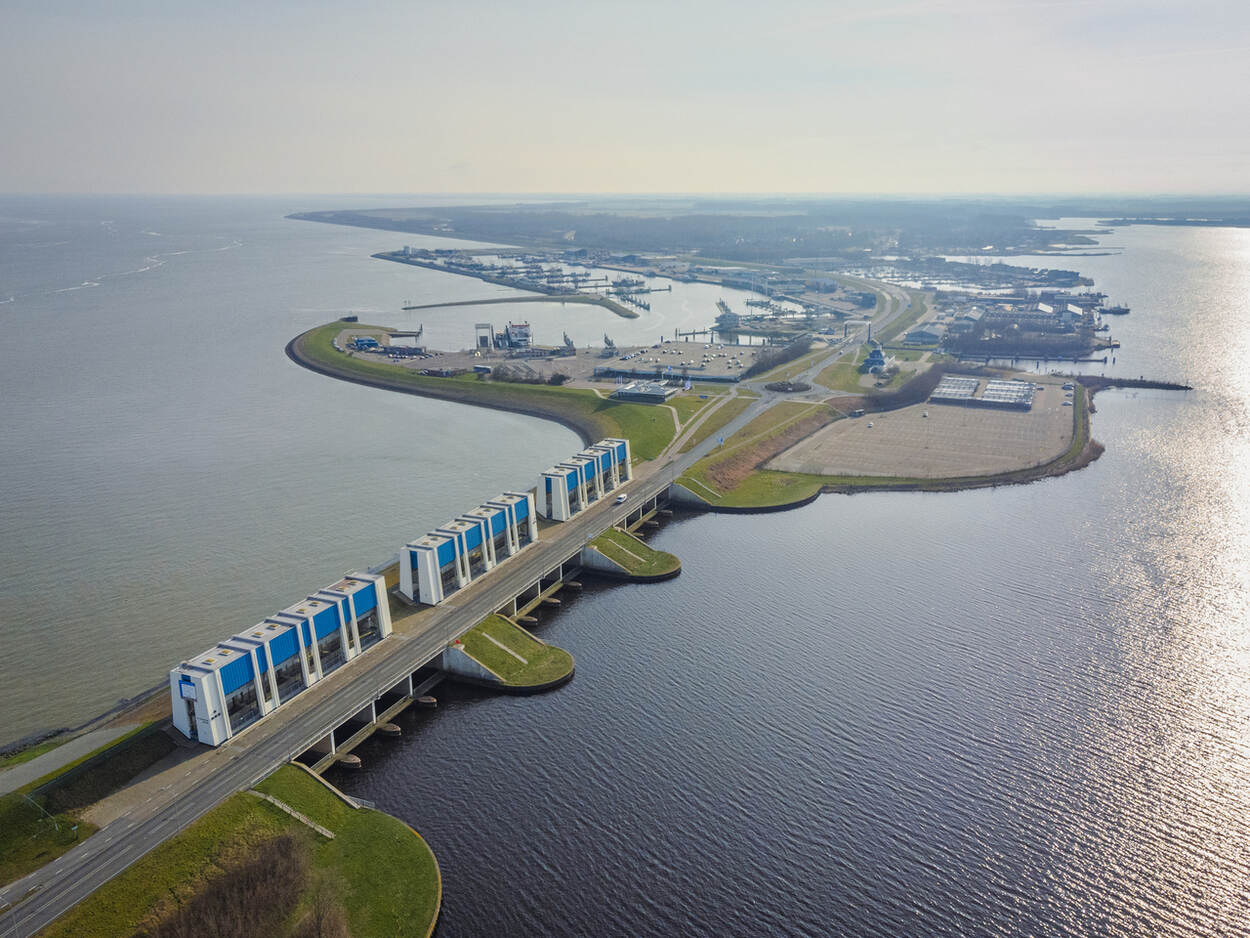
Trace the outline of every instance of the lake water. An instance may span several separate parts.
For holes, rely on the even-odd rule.
[[[684,934],[903,935],[1242,935],[1250,921],[1250,639],[1250,456],[1248,452],[1250,232],[1130,227],[1114,234],[1125,253],[1078,263],[1134,311],[1115,326],[1125,373],[1190,380],[1195,393],[1113,392],[1099,395],[1093,433],[1108,449],[1089,469],[1032,485],[962,493],[828,496],[801,510],[768,516],[682,516],[653,539],[684,559],[684,575],[663,584],[588,589],[537,628],[578,658],[574,682],[539,698],[498,698],[442,687],[440,710],[406,715],[404,739],[366,744],[363,771],[334,779],[419,829],[437,852],[446,888],[440,936]],[[533,420],[357,388],[306,373],[284,360],[281,346],[294,332],[348,311],[399,325],[399,303],[486,296],[484,284],[367,258],[417,237],[283,221],[286,211],[337,206],[319,198],[315,206],[268,200],[43,200],[0,203],[3,318],[0,427],[6,549],[0,557],[0,713],[6,738],[83,717],[159,678],[162,669],[348,570],[382,559],[412,534],[526,477],[577,445],[569,431]],[[572,329],[613,330],[593,309],[563,312]],[[501,434],[515,447],[503,466],[488,457]],[[357,445],[346,459],[334,434],[346,426]]]

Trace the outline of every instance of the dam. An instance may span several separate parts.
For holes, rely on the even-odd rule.
[[[318,734],[308,747],[331,757],[341,748],[335,732],[341,726],[356,726],[349,738],[385,722],[429,687],[430,670],[456,672],[456,657],[446,647],[492,612],[517,617],[552,599],[571,573],[580,570],[589,539],[570,550],[555,533],[589,512],[634,478],[628,439],[605,439],[541,474],[534,490],[508,492],[491,499],[403,546],[396,559],[362,573],[352,573],[169,671],[173,724],[189,740],[219,747],[353,662],[376,645],[382,678],[367,700],[346,698],[328,733]],[[538,572],[472,622],[445,627],[438,616],[423,615],[498,570],[511,567],[528,554],[534,556]],[[650,518],[668,496],[658,491],[624,508],[624,524],[637,526]],[[409,644],[390,641],[398,623],[401,632],[437,642],[420,642],[412,656]],[[606,523],[595,513],[594,525],[612,526],[627,498],[621,494],[612,504],[619,509]],[[550,523],[548,536],[540,536],[539,515]],[[381,670],[391,657],[399,660],[398,671]],[[535,508],[534,492],[543,492],[542,508]]]

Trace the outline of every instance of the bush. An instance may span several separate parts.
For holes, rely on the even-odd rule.
[[[786,346],[780,347],[770,346],[760,351],[754,363],[743,373],[742,377],[748,378],[799,358],[810,350],[813,338],[809,335],[801,335]]]
[[[288,832],[261,844],[252,858],[211,880],[173,915],[150,931],[138,933],[140,938],[259,938],[280,933],[282,925],[295,909],[308,878],[309,863],[307,842]],[[327,938],[337,933],[326,932]]]

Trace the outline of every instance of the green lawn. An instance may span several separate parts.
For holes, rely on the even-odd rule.
[[[710,436],[718,431],[744,412],[753,404],[756,398],[739,396],[723,403],[720,407],[709,415],[697,428],[692,435],[681,448],[681,452],[688,451]]]
[[[10,882],[54,860],[97,831],[97,827],[76,818],[81,810],[117,790],[174,748],[165,733],[150,730],[151,724],[146,724],[62,766],[0,799],[0,883]]]
[[[811,351],[790,362],[779,365],[754,379],[769,382],[783,381],[788,380],[798,375],[812,366],[816,359],[828,354],[830,350],[826,347]]]
[[[54,813],[53,819],[49,819],[40,806],[43,798],[36,798],[33,803],[20,791],[0,797],[0,883],[8,883],[50,862],[73,848],[79,842],[95,832],[96,828],[65,813]],[[72,830],[75,824],[79,827],[77,831]]]
[[[845,356],[821,371],[815,379],[817,383],[832,390],[838,390],[862,394],[866,389],[860,386],[859,381],[862,376],[859,367],[866,357],[870,346],[864,343],[854,353]]]
[[[668,403],[676,409],[683,427],[706,406],[711,403],[711,399],[701,399],[696,395],[689,393],[685,393],[672,398]]]
[[[758,470],[733,489],[715,501],[715,505],[729,507],[767,507],[788,504],[805,499],[820,490],[825,480],[815,477],[765,470]]]
[[[680,560],[673,554],[655,550],[634,536],[614,528],[610,528],[592,541],[591,545],[632,574],[639,576],[655,576],[670,573],[680,567]]]
[[[672,412],[665,408],[601,398],[591,390],[490,381],[473,374],[442,378],[421,375],[401,366],[351,357],[334,349],[333,341],[348,324],[335,322],[309,331],[297,340],[299,350],[312,361],[331,370],[402,390],[489,407],[520,410],[564,421],[582,429],[593,438],[622,437],[630,440],[632,456],[641,460],[654,459],[672,440],[675,430]],[[382,329],[386,327],[351,324],[354,329]]]
[[[574,667],[573,658],[567,651],[541,642],[515,624],[499,615],[491,615],[460,638],[464,651],[499,676],[506,685],[519,687],[543,685],[569,675]],[[496,641],[516,654],[511,654],[498,646]]]
[[[309,842],[317,878],[337,885],[354,938],[427,938],[441,898],[441,882],[435,858],[427,843],[398,820],[376,811],[351,809],[302,769],[284,765],[257,786],[335,833],[335,840],[329,842],[275,807],[251,795],[236,794],[175,837],[167,840],[39,934],[41,938],[110,938],[131,933],[190,898],[208,881],[250,853],[255,846],[287,830]],[[302,898],[296,919],[311,905],[311,894]],[[283,938],[297,924],[293,918],[284,932],[273,938]]]
[[[908,294],[911,302],[909,307],[897,320],[881,330],[879,334],[874,335],[875,339],[883,344],[887,344],[904,333],[922,319],[927,311],[927,303],[928,295],[924,291],[908,288],[904,288]]]

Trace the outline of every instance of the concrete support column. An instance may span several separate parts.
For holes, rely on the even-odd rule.
[[[348,599],[348,605],[350,616],[350,620],[351,632],[357,653],[362,651],[358,625],[358,618],[355,611],[354,596],[349,594]],[[385,595],[381,598],[385,601]]]
[[[248,651],[252,665],[254,690],[257,700],[257,706],[261,717],[271,712],[276,707],[276,703],[268,703],[264,694],[258,655],[255,648],[251,647]]]
[[[356,656],[359,652],[359,648],[354,648],[348,637],[345,619],[340,605],[336,602],[335,607],[338,619],[340,640],[343,651],[345,662],[350,660]]]
[[[313,624],[310,620],[306,620],[308,625],[314,669],[316,678],[319,682],[324,676],[320,659],[316,630]],[[300,626],[301,632],[303,627],[303,622]]]
[[[309,687],[315,680],[309,670],[306,649],[301,625],[295,628],[299,650],[299,660],[302,678],[305,688]]]
[[[217,694],[217,699],[222,725],[224,728],[224,739],[230,739],[233,735],[233,731],[230,719],[223,685],[220,670],[215,670],[214,674],[215,686]]]
[[[336,753],[336,743],[334,731],[331,731],[327,736],[313,743],[312,750],[322,755],[328,755]]]

